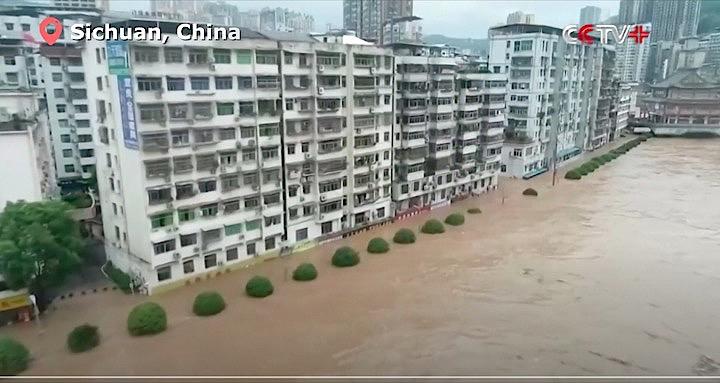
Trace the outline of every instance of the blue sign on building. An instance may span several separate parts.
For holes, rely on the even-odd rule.
[[[106,43],[107,53],[107,58],[109,73],[115,75],[125,75],[129,74],[129,56],[128,45],[126,41],[121,41],[113,40]]]
[[[134,113],[134,96],[131,76],[127,75],[118,75],[117,78],[121,112],[122,128],[125,148],[138,150],[138,141],[136,121],[136,117]]]

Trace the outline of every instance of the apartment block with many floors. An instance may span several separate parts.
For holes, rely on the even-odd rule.
[[[97,146],[98,172],[108,259],[141,281],[150,292],[200,274],[260,255],[277,253],[308,240],[329,238],[341,232],[387,219],[390,215],[392,104],[392,52],[375,46],[346,44],[343,39],[306,37],[279,41],[245,29],[241,41],[184,42],[171,35],[168,44],[142,43],[107,46],[102,42],[89,42],[84,52],[84,61],[94,59],[96,52],[112,61],[94,65],[87,73],[91,92],[98,101],[92,108],[99,118]],[[118,57],[129,57],[127,68],[116,68]],[[176,23],[160,22],[161,28],[170,32]]]
[[[491,188],[496,184],[499,158],[496,145],[497,133],[502,131],[505,116],[498,112],[505,106],[501,102],[499,108],[492,109],[492,91],[504,98],[505,76],[486,73],[468,66],[459,73],[459,63],[451,48],[445,47],[398,43],[393,45],[396,57],[396,119],[394,149],[394,172],[393,197],[396,215],[411,210],[447,204],[453,199]]]
[[[599,44],[587,45],[566,43],[561,37],[561,29],[542,25],[517,24],[490,28],[490,39],[489,69],[495,73],[508,73],[507,99],[507,126],[503,151],[503,171],[507,176],[529,178],[547,171],[554,164],[559,164],[577,155],[584,149],[586,141],[607,142],[607,129],[603,130],[606,138],[595,137],[594,120],[590,122],[590,116],[596,113],[603,74],[608,80],[614,69],[614,62],[609,56],[603,61],[603,48]],[[605,110],[600,117],[608,115]]]

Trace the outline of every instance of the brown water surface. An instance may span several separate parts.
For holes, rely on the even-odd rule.
[[[500,191],[430,213],[441,218],[451,211],[477,206],[483,209],[482,215],[467,215],[465,226],[447,228],[445,235],[420,235],[416,245],[393,245],[391,252],[379,256],[362,252],[358,267],[337,270],[328,264],[332,250],[349,243],[361,250],[372,236],[390,237],[398,227],[417,228],[429,215],[421,216],[285,258],[151,298],[167,308],[170,328],[158,336],[131,339],[124,330],[127,311],[142,298],[109,293],[77,297],[62,303],[39,324],[1,328],[0,333],[21,339],[35,355],[29,374],[198,374],[274,374],[451,375],[460,374],[607,375],[695,374],[693,367],[703,355],[720,362],[720,141],[712,140],[652,139],[580,181],[561,181],[553,188],[547,175],[528,181],[504,181]],[[100,326],[103,344],[91,352],[73,356],[64,349],[65,335],[83,321]],[[225,295],[229,307],[217,317],[197,318],[191,312],[191,301],[198,291],[216,289]],[[275,282],[276,294],[261,300],[244,297],[244,283],[254,274],[264,274]],[[318,266],[319,278],[314,282],[296,283],[288,277],[296,264],[310,260]],[[541,193],[537,198],[520,196],[520,191],[530,184]]]

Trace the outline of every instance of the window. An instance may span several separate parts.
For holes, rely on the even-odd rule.
[[[209,119],[213,117],[212,110],[212,106],[210,102],[197,102],[193,103],[192,102],[193,116],[196,119]]]
[[[22,26],[21,27],[22,31],[30,31],[30,24],[24,23],[20,25]]]
[[[51,66],[61,66],[61,62],[60,58],[54,57],[56,58],[50,58],[49,61]]]
[[[168,63],[182,63],[183,61],[183,55],[182,48],[171,48],[168,47],[164,48],[164,54],[165,62]]]
[[[236,56],[238,65],[239,64],[252,64],[252,52],[249,50],[238,50]]]
[[[205,267],[206,269],[214,267],[217,265],[217,259],[216,254],[210,254],[205,256],[204,261]]]
[[[207,64],[208,60],[208,55],[206,50],[198,49],[191,49],[188,56],[188,62],[192,64]]]
[[[147,104],[143,105],[137,105],[140,112],[140,120],[145,122],[160,121],[165,120],[165,113],[163,104]]]
[[[190,259],[183,262],[183,270],[184,274],[189,274],[194,272],[195,271],[194,260],[192,259]]]
[[[230,50],[224,49],[214,49],[213,51],[215,63],[218,64],[230,64],[231,62],[231,57]]]
[[[209,90],[209,78],[207,77],[190,77],[191,87],[192,90]]]
[[[186,210],[178,210],[178,214],[179,222],[185,222],[190,221],[195,219],[195,211],[192,209],[188,209]]]
[[[158,49],[152,48],[135,48],[135,52],[134,56],[136,62],[146,62],[150,63],[155,62],[159,62]]]
[[[265,238],[265,250],[271,250],[275,248],[276,240],[275,242],[275,237]]]
[[[183,78],[167,77],[166,78],[167,87],[168,91],[181,91],[185,90],[185,79]]]
[[[252,77],[238,77],[238,88],[241,89],[251,89],[253,86],[253,82]]]
[[[247,255],[255,255],[256,253],[256,247],[255,243],[248,243],[246,246],[246,251]]]
[[[217,115],[233,115],[234,113],[234,103],[230,102],[231,103],[222,103],[218,102],[216,105],[217,109]]]
[[[75,172],[75,168],[74,165],[70,164],[71,165],[64,165],[64,169],[66,173],[73,173]]]
[[[293,54],[289,52],[284,52],[284,63],[287,64],[292,64],[293,62]]]
[[[209,192],[217,190],[216,189],[216,180],[212,179],[212,180],[199,181],[198,184],[199,189],[201,193]]]
[[[180,241],[181,247],[189,246],[197,244],[197,235],[198,234],[194,233],[193,234],[183,235],[180,236]]]
[[[64,134],[60,136],[61,142],[65,143],[69,143],[71,139],[69,134]]]
[[[13,30],[14,30],[14,24],[10,23],[5,23],[6,30],[10,31]]]
[[[231,225],[226,225],[225,228],[225,236],[241,234],[242,230],[242,224],[235,224]]]
[[[220,141],[221,140],[234,140],[236,136],[236,133],[235,128],[223,128],[219,130]]]
[[[151,227],[154,229],[169,226],[173,224],[173,217],[172,213],[162,213],[150,217],[151,223]]]
[[[236,199],[233,200],[228,200],[223,202],[223,211],[225,215],[231,214],[240,210],[240,201]]]
[[[296,241],[299,241],[307,239],[308,234],[308,230],[307,228],[303,228],[296,231]]]
[[[232,77],[215,77],[215,88],[219,90],[224,89],[232,89]]]
[[[332,222],[325,222],[321,224],[321,233],[323,234],[327,234],[331,232],[332,232]]]
[[[171,135],[172,137],[172,142],[173,146],[178,146],[189,145],[189,131],[187,130],[180,130],[176,131],[172,131]]]
[[[66,105],[64,104],[57,104],[56,107],[56,111],[59,113],[65,113],[66,111]]]
[[[52,73],[52,81],[57,82],[61,82],[63,79],[62,73]]]
[[[63,149],[62,152],[64,158],[69,158],[73,156],[73,152],[72,149]]]
[[[295,154],[296,144],[290,144],[288,145],[287,146],[287,151],[288,155],[290,155]]]
[[[138,77],[137,79],[138,91],[156,91],[162,89],[162,83],[161,78],[148,78]]]
[[[260,227],[260,220],[259,219],[255,220],[246,222],[246,231],[258,230]]]
[[[169,266],[165,266],[157,269],[157,278],[159,282],[166,280],[171,279],[172,275],[171,274],[171,267]]]
[[[226,250],[226,261],[233,261],[238,259],[238,248],[234,247],[236,248],[230,248]]]
[[[154,252],[155,255],[160,254],[172,251],[176,248],[174,239],[170,239],[172,240],[169,240],[153,244]]]
[[[168,104],[169,118],[174,120],[183,119],[187,119],[187,114],[189,108],[187,104]]]
[[[273,65],[277,64],[277,53],[275,52],[269,52],[257,51],[256,54],[256,64],[260,64]]]

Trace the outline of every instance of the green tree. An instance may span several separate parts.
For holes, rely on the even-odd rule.
[[[43,311],[47,302],[46,292],[48,288],[61,284],[66,276],[76,270],[81,264],[81,251],[84,243],[80,235],[77,223],[68,215],[69,205],[61,201],[21,202],[9,203],[0,216],[0,271],[10,289],[28,288],[37,297],[39,310]]]

